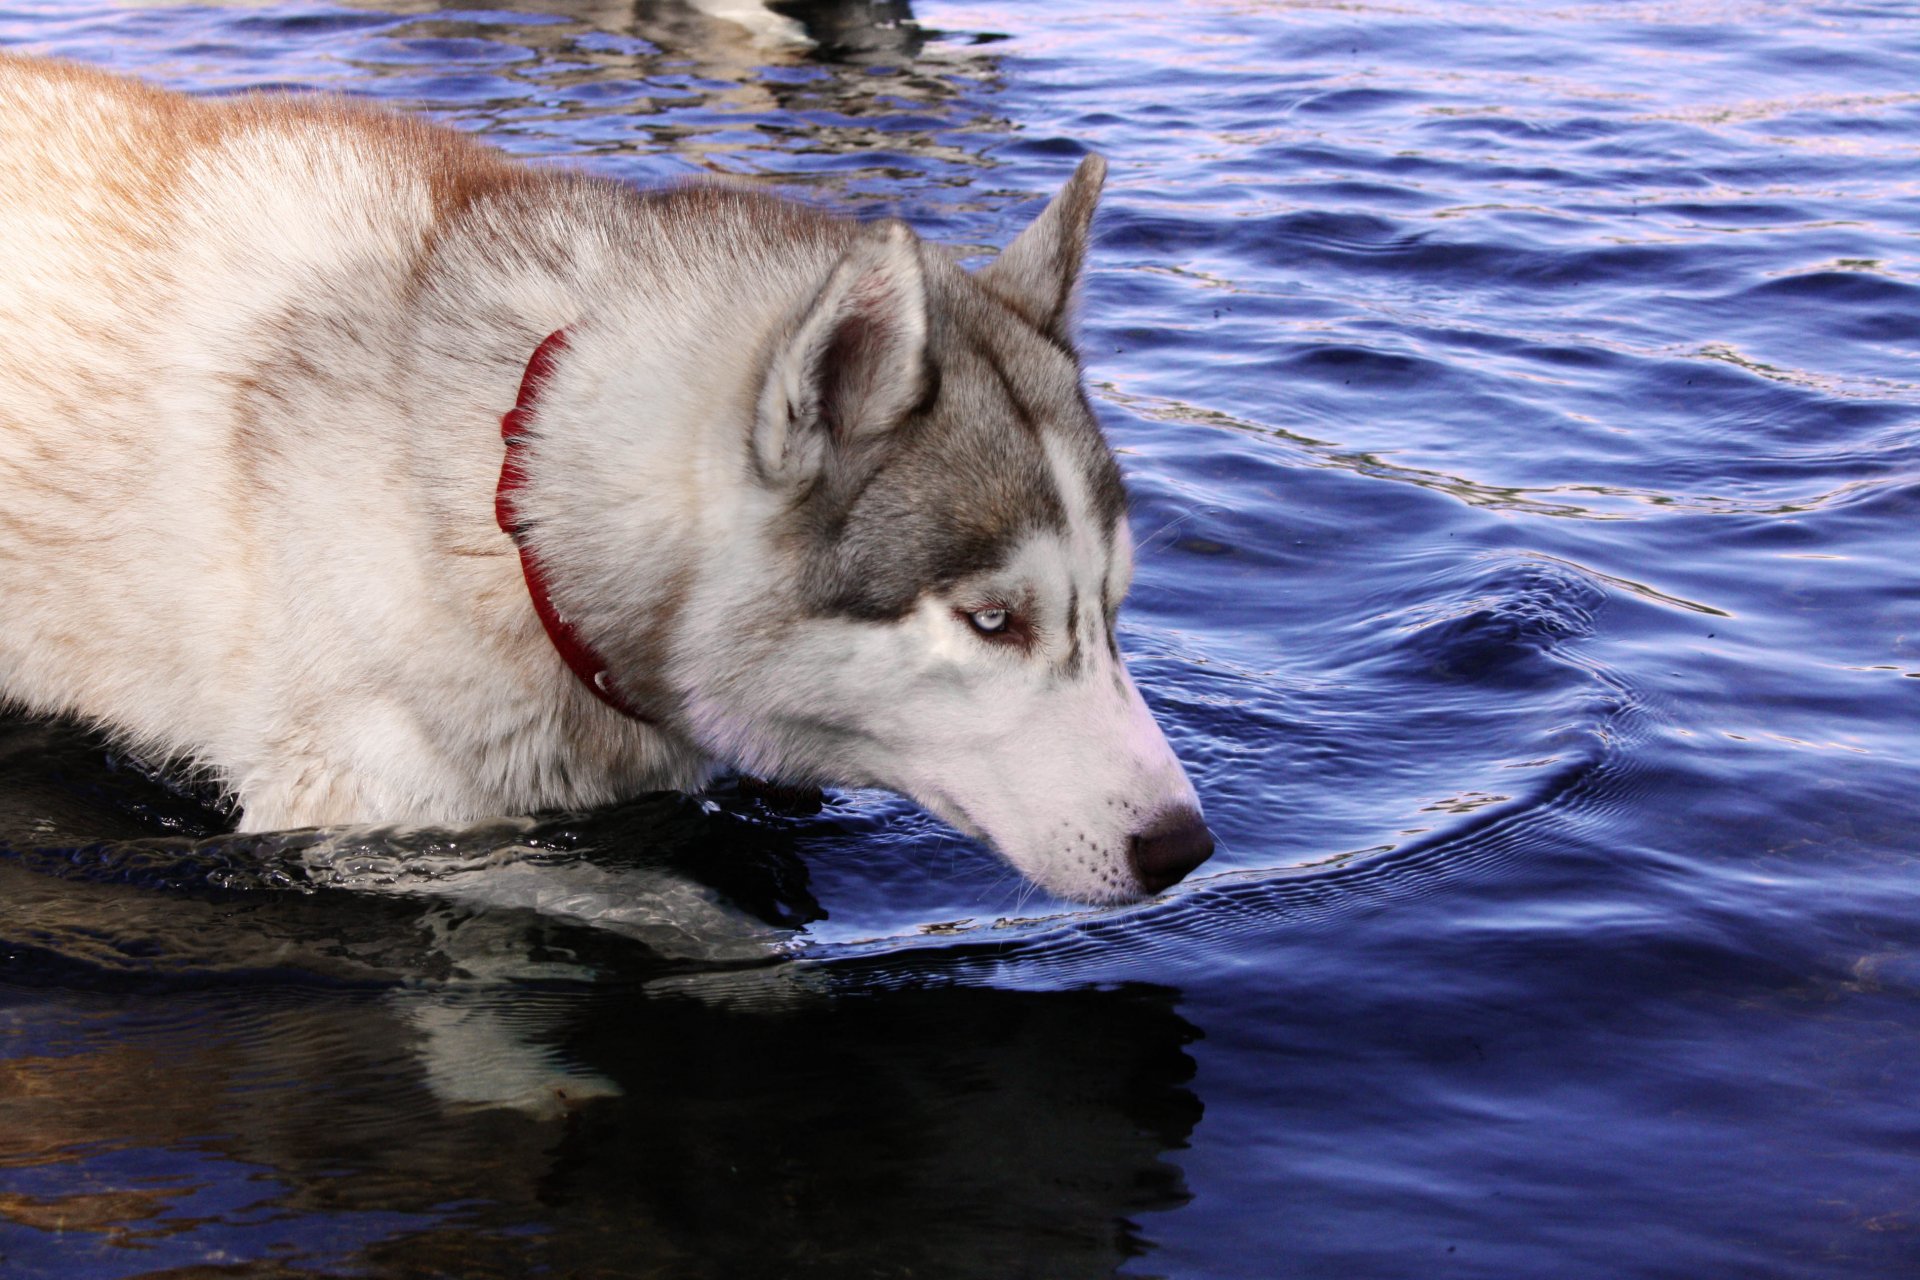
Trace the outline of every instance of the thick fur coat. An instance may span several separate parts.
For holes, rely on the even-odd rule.
[[[320,97],[195,100],[75,66],[0,55],[0,696],[31,711],[84,717],[157,756],[195,764],[235,794],[248,830],[367,821],[453,823],[504,812],[600,804],[647,788],[694,788],[723,766],[790,780],[895,788],[993,845],[1041,884],[1083,899],[1123,898],[1176,880],[1211,850],[1190,785],[1123,668],[1112,626],[1131,568],[1119,474],[1086,404],[1066,323],[1104,166],[1090,159],[1051,207],[989,268],[969,275],[898,222],[860,224],[758,194],[706,185],[649,193],[566,171],[528,168],[446,129]],[[631,717],[597,699],[561,660],[535,612],[514,542],[495,520],[501,425],[536,346],[559,329],[567,342],[529,415],[520,535],[548,572],[554,606],[605,661]]]

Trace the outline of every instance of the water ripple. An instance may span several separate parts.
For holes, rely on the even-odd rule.
[[[896,213],[974,256],[1006,242],[1089,149],[1113,163],[1084,293],[1088,381],[1129,476],[1140,556],[1121,636],[1142,689],[1195,778],[1222,849],[1200,878],[1149,904],[1091,913],[1038,897],[994,857],[894,798],[853,793],[798,821],[729,794],[458,832],[341,831],[236,839],[219,807],[69,731],[0,721],[0,1097],[10,1121],[0,1192],[10,1266],[26,1275],[74,1275],[76,1222],[142,1245],[87,1253],[102,1276],[154,1265],[461,1273],[916,1274],[1236,1274],[1283,1257],[1302,1274],[1908,1275],[1912,895],[1920,611],[1911,554],[1920,501],[1919,27],[1909,4],[1701,0],[1657,4],[1000,4],[710,6],[522,0],[519,12],[405,0],[201,5],[19,1],[0,13],[0,41],[127,68],[200,93],[327,87],[421,109],[523,156],[641,182],[721,172],[864,213]]]

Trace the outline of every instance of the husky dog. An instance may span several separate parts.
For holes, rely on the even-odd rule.
[[[794,783],[891,788],[988,843],[1043,888],[1084,901],[1118,901],[1172,885],[1212,852],[1194,790],[1123,666],[1113,626],[1131,571],[1121,478],[1084,397],[1068,316],[1105,165],[1092,157],[995,262],[971,275],[896,220],[859,223],[744,190],[699,185],[650,193],[558,169],[531,169],[445,129],[319,97],[194,100],[72,65],[0,56],[0,699],[105,726],[139,750],[196,764],[233,792],[246,830],[376,821],[451,825],[506,812],[595,805],[651,788],[697,788],[722,766]]]

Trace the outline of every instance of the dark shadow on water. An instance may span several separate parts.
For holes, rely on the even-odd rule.
[[[964,986],[932,966],[784,961],[778,942],[816,912],[790,827],[734,798],[720,807],[654,796],[605,814],[534,822],[512,832],[513,869],[585,877],[573,898],[621,891],[715,948],[711,954],[654,944],[671,930],[618,928],[536,898],[495,901],[461,894],[458,869],[394,886],[382,857],[461,867],[460,833],[364,833],[351,846],[356,885],[329,882],[344,863],[325,833],[225,836],[225,815],[68,725],[0,720],[0,1251],[8,1277],[125,1277],[221,1263],[277,1267],[253,1274],[811,1276],[1103,1276],[1146,1249],[1141,1218],[1189,1199],[1171,1151],[1185,1146],[1200,1115],[1185,1046],[1199,1037],[1166,988],[1133,984],[1035,992]]]
[[[1112,990],[1025,993],[956,987],[847,992],[834,998],[723,1016],[693,1001],[653,1003],[639,1026],[608,1013],[582,1021],[574,1045],[585,1058],[618,1063],[627,1097],[562,1142],[541,1191],[563,1221],[627,1201],[657,1208],[662,1234],[716,1275],[743,1275],[759,1267],[788,1274],[1026,1276],[1101,1275],[1139,1249],[1136,1215],[1177,1207],[1188,1198],[1181,1174],[1163,1153],[1185,1145],[1201,1106],[1184,1085],[1193,1067],[1182,1046],[1197,1036],[1163,988],[1131,986]],[[650,1099],[668,1100],[677,1123],[663,1130]]]
[[[129,1276],[172,1267],[281,1258],[291,1274],[336,1267],[373,1275],[500,1274],[735,1276],[1102,1276],[1144,1249],[1141,1217],[1186,1203],[1186,1184],[1166,1152],[1184,1146],[1200,1112],[1183,1046],[1198,1035],[1161,988],[1042,993],[942,988],[822,994],[748,1006],[634,992],[500,997],[500,1015],[547,1020],[578,1066],[625,1090],[543,1116],[512,1108],[448,1106],[424,1077],[416,1051],[423,1023],[403,1000],[258,988],[150,998],[138,1009],[84,994],[0,997],[0,1249],[11,1277]],[[468,1068],[483,1069],[484,1042],[475,1039]]]

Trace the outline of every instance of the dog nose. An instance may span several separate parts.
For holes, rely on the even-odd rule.
[[[1129,862],[1144,892],[1156,893],[1178,882],[1210,857],[1214,849],[1214,840],[1197,809],[1183,806],[1163,812],[1148,829],[1131,836],[1129,846]]]

